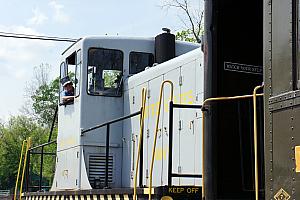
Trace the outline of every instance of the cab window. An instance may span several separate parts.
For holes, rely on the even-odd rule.
[[[118,50],[111,49],[95,48],[90,48],[88,52],[88,64],[87,69],[88,73],[88,86],[87,90],[88,94],[92,95],[115,96],[122,96],[121,90],[122,82],[123,60],[123,55],[122,51]]]
[[[146,67],[152,66],[154,62],[154,58],[153,54],[149,53],[141,52],[131,52],[129,56],[129,73],[131,74],[135,74],[145,70]]]
[[[60,104],[64,104],[67,102],[65,101],[64,100],[65,96],[72,96],[73,98],[79,96],[79,85],[80,73],[81,61],[80,50],[76,52],[75,52],[68,57],[66,58],[65,62],[62,63],[60,67]],[[66,90],[66,86],[64,89],[64,84],[65,86],[67,82],[70,86],[71,85],[68,90],[70,91],[67,91]],[[71,103],[73,102],[71,98],[70,99],[67,103]],[[72,87],[73,89],[70,90]]]

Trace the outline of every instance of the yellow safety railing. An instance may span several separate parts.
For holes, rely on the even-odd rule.
[[[205,108],[205,105],[211,102],[216,101],[225,101],[242,99],[251,98],[256,99],[257,96],[263,96],[263,94],[256,94],[256,90],[258,89],[262,86],[259,86],[259,88],[256,87],[255,94],[253,91],[253,95],[231,96],[233,97],[221,97],[209,98],[204,101],[202,105],[203,108]],[[206,109],[203,109],[202,112],[202,199],[206,198],[205,197],[205,186],[204,179],[205,181],[204,172],[204,165],[205,147],[204,139],[205,123],[205,117],[204,110]],[[256,110],[256,105],[255,103],[255,109],[253,110]],[[254,125],[256,128],[256,123],[254,123]],[[255,115],[256,117],[256,113],[255,111]],[[256,122],[256,118],[255,116],[255,120]],[[257,128],[253,129],[255,130]],[[257,165],[257,163],[254,164]]]
[[[173,83],[169,80],[165,80],[161,85],[160,92],[158,108],[157,118],[156,122],[156,126],[154,136],[154,141],[152,151],[152,156],[150,170],[149,188],[149,200],[151,200],[152,190],[152,178],[154,162],[155,155],[156,145],[158,130],[161,107],[161,104],[163,92],[164,86],[167,83],[169,83],[171,87],[171,95],[170,100],[173,101],[173,94],[174,88]]]
[[[142,111],[140,121],[140,130],[139,139],[137,157],[136,161],[136,165],[134,181],[134,192],[133,199],[136,200],[137,194],[137,181],[139,162],[141,149],[141,145],[143,141],[142,139],[143,137],[144,121],[145,111],[146,97],[146,93],[147,89],[145,88],[143,88],[142,91]]]
[[[257,90],[263,87],[263,85],[262,85],[254,88],[253,93],[253,105],[254,113],[253,111],[254,125],[254,136],[253,134],[254,140],[254,146],[255,164],[255,196],[256,200],[258,200],[259,187],[258,178],[258,161],[257,148],[258,150],[257,143],[257,109],[256,98],[258,94],[257,95]]]
[[[27,160],[27,155],[29,148],[30,150],[31,144],[31,138],[29,137],[28,139],[23,141],[21,151],[20,157],[18,170],[16,182],[15,187],[14,196],[14,200],[17,200],[17,194],[19,182],[20,173],[22,165],[22,161],[24,160],[23,164],[21,180],[20,185],[20,190],[19,192],[20,196],[20,200],[21,200],[22,194],[23,185],[25,173],[26,166]],[[26,143],[26,145],[25,156],[24,153],[24,149]],[[23,155],[24,155],[24,159],[23,160]]]

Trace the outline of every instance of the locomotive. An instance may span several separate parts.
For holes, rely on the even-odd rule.
[[[61,78],[68,76],[69,69],[74,68],[75,101],[68,105],[61,103],[58,112],[59,130],[57,144],[56,170],[52,187],[49,192],[25,192],[22,196],[28,199],[124,199],[207,199],[211,200],[224,199],[264,199],[287,200],[300,198],[300,138],[298,133],[300,116],[299,111],[299,38],[299,1],[293,0],[255,0],[249,1],[227,0],[205,0],[205,15],[204,36],[201,46],[189,43],[174,41],[174,36],[168,31],[152,39],[130,38],[87,37],[77,42],[63,53],[61,68]]]

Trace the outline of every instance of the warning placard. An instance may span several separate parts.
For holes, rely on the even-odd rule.
[[[296,146],[295,149],[295,156],[296,168],[296,172],[299,173],[300,171],[300,146]]]

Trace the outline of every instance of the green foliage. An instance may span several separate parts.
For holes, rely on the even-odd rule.
[[[7,123],[0,123],[0,188],[14,190],[19,163],[21,149],[23,140],[27,139],[31,136],[32,140],[32,146],[36,146],[48,141],[49,134],[52,123],[55,110],[58,103],[58,95],[60,82],[58,77],[54,81],[49,81],[49,70],[50,66],[41,64],[37,69],[31,84],[28,89],[28,96],[30,100],[30,104],[27,105],[28,109],[33,111],[26,114],[27,116],[12,116]],[[55,160],[53,156],[48,155],[44,155],[43,168],[43,184],[51,186],[52,179],[53,181]],[[30,175],[32,179],[30,185],[38,185],[40,169],[40,154],[31,155],[30,161]],[[49,152],[53,153],[56,152],[56,145],[53,144],[44,148],[44,152]],[[57,127],[55,126],[52,137],[52,140],[56,138],[57,134]],[[40,152],[41,148],[34,151]]]
[[[13,189],[16,180],[18,168],[21,149],[23,140],[28,139],[28,137],[32,137],[32,145],[35,146],[42,143],[46,142],[47,140],[49,130],[42,127],[36,123],[30,118],[23,116],[16,116],[10,118],[9,122],[5,125],[1,125],[0,156],[0,188],[5,189]],[[39,173],[38,157],[32,157],[31,160],[32,165],[31,167],[33,175]],[[49,173],[44,176],[51,178]]]
[[[57,78],[51,82],[49,83],[51,84],[44,84],[39,87],[38,88],[31,97],[33,102],[32,104],[34,112],[38,117],[38,121],[43,124],[48,125],[48,127],[50,127],[53,120],[55,109],[58,103],[59,83],[59,78]]]
[[[117,86],[117,82],[120,76],[121,76],[121,72],[117,70],[105,70],[104,73],[104,87],[107,88],[116,88]]]
[[[176,40],[186,41],[188,42],[192,42],[196,43],[197,41],[197,39],[195,38],[191,29],[187,29],[176,33]]]

